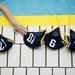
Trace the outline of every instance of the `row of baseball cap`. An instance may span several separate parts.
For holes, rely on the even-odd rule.
[[[23,38],[25,44],[29,47],[33,49],[35,48],[39,48],[43,43],[48,47],[53,50],[56,50],[61,48],[65,46],[71,51],[75,51],[75,33],[71,28],[70,31],[70,36],[66,36],[66,37],[68,41],[67,43],[64,39],[62,39],[60,32],[60,28],[59,27],[57,28],[52,31],[48,33],[46,33],[46,30],[38,32],[27,32],[27,35],[24,35]],[[13,42],[13,41],[8,38],[5,37],[0,34],[0,52],[3,53],[11,49],[14,43]]]

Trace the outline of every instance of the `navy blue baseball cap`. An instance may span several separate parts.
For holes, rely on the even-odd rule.
[[[41,43],[46,31],[47,30],[40,32],[28,32],[27,35],[24,35],[24,42],[28,47],[32,48],[36,48],[42,45],[41,44]]]
[[[60,49],[61,48],[65,45],[65,41],[61,38],[60,30],[59,27],[49,33],[46,34],[44,39],[45,43],[45,45],[49,47],[50,48],[55,50],[56,49]]]
[[[6,52],[7,51],[12,47],[13,43],[11,40],[1,35],[0,36],[0,52]]]

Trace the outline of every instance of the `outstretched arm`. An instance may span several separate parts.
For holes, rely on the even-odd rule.
[[[19,25],[19,23],[17,23],[13,16],[11,14],[7,7],[5,5],[1,4],[0,7],[0,11],[2,11],[2,12],[11,23],[16,31],[23,35],[26,35],[27,33],[26,27],[25,29],[23,26]]]

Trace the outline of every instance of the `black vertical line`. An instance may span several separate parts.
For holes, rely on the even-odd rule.
[[[51,29],[53,29],[53,26],[51,26]]]
[[[41,28],[39,25],[39,30],[40,32]]]
[[[27,32],[28,30],[28,25],[27,27]]]
[[[32,49],[32,67],[34,67],[34,49]]]
[[[66,68],[65,69],[65,75],[67,75]]]
[[[9,51],[7,51],[7,66],[8,68],[8,63]]]
[[[3,25],[2,27],[1,33],[3,36]]]
[[[60,49],[58,49],[58,67],[60,67]]]
[[[45,67],[47,67],[47,47],[45,45]]]
[[[66,26],[64,24],[64,38],[66,41],[66,35],[65,37],[66,30]],[[65,69],[65,75],[66,75],[66,67]]]
[[[21,45],[20,43],[20,48],[19,59],[19,65],[21,68]]]
[[[73,52],[71,50],[71,67],[73,67]]]
[[[38,73],[39,72],[38,74],[40,75],[40,66],[39,69]]]
[[[25,75],[27,75],[27,67],[26,70]]]
[[[1,67],[0,69],[0,75],[1,75]]]
[[[14,67],[12,70],[12,75],[14,75]]]
[[[53,75],[53,67],[52,69],[52,75]]]

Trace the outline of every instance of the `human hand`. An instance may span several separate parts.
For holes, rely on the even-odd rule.
[[[27,29],[23,26],[22,26],[19,24],[14,24],[13,26],[14,30],[22,35],[26,35],[27,33]]]

